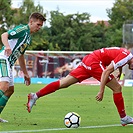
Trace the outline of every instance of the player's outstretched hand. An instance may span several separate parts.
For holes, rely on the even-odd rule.
[[[25,83],[28,87],[31,83],[29,75],[24,74]]]
[[[98,92],[98,93],[95,98],[96,98],[96,100],[100,102],[101,100],[102,102],[103,97],[103,93],[102,92]]]

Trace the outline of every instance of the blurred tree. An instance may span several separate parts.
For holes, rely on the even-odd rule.
[[[115,1],[114,5],[111,9],[107,9],[108,16],[110,19],[110,21],[109,21],[111,25],[115,28],[119,29],[122,28],[123,23],[128,20],[132,20],[133,18],[133,0],[116,0],[116,3]]]
[[[88,13],[76,14],[70,14],[65,16],[57,10],[58,11],[52,11],[51,14],[51,19],[50,23],[51,27],[50,28],[51,32],[51,36],[50,41],[51,42],[54,44],[56,44],[57,43],[61,49],[62,50],[83,51],[93,50],[104,47],[105,45],[106,39],[105,37],[107,29],[103,21],[100,23],[95,24],[90,22],[90,16]]]
[[[0,0],[0,27],[1,31],[0,29],[0,35],[8,29],[10,29],[11,28],[14,21],[13,19],[14,13],[17,11],[15,9],[11,9],[11,0]],[[0,49],[2,47],[2,43],[0,38]]]
[[[82,47],[78,46],[78,43],[80,39],[80,37],[84,36],[86,33],[88,25],[90,25],[90,21],[89,18],[91,16],[87,13],[79,14],[70,14],[65,16],[57,10],[58,11],[52,11],[51,13],[51,17],[50,22],[51,28],[50,26],[51,34],[50,41],[54,44],[58,44],[62,51],[63,50],[79,50],[81,49],[78,49]]]
[[[15,21],[15,25],[18,25],[22,23],[23,24],[27,24],[28,22],[29,17],[31,14],[31,13],[35,12],[39,12],[43,14],[43,7],[39,4],[36,6],[35,7],[34,0],[23,0],[23,2],[19,9],[16,11],[18,11],[16,15],[14,17]],[[45,17],[45,14],[44,15]]]
[[[107,9],[107,13],[110,20],[109,19],[110,26],[106,26],[103,21],[99,23],[95,24],[90,22],[90,14],[86,13],[78,14],[80,13],[66,15],[66,17],[62,12],[61,14],[57,8],[57,11],[51,11],[50,14],[51,18],[48,20],[46,20],[50,22],[50,27],[48,27],[44,25],[41,30],[37,33],[32,35],[32,44],[29,48],[29,50],[73,50],[71,51],[77,50],[86,51],[90,50],[91,51],[100,48],[104,47],[117,46],[122,46],[122,24],[128,20],[132,20],[133,18],[133,9],[132,11],[133,4],[132,0],[116,0],[113,7],[111,9]],[[29,15],[34,12],[39,12],[45,15],[47,15],[43,13],[43,8],[39,3],[36,7],[33,0],[23,0],[23,2],[19,9],[12,9],[11,6],[11,0],[0,0],[0,25],[1,29],[0,33],[1,33],[15,26],[16,25],[22,24],[26,24],[28,23]]]
[[[109,27],[108,32],[106,34],[106,41],[109,46],[109,43],[112,47],[112,45],[117,46],[122,46],[122,29],[124,22],[126,22],[128,20],[133,20],[133,0],[116,0],[113,7],[111,9],[107,9],[108,16],[110,19],[109,23],[111,24],[111,27]]]

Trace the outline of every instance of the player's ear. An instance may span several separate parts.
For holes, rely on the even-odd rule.
[[[29,21],[30,25],[32,25],[35,20],[31,18]]]
[[[28,24],[31,25],[32,25],[32,20],[30,19]]]

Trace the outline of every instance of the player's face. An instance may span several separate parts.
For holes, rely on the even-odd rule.
[[[133,58],[132,58],[129,63],[129,69],[133,70]]]
[[[42,21],[38,19],[38,20],[33,21],[35,20],[32,21],[31,19],[30,26],[30,32],[33,33],[34,33],[40,30],[43,25],[43,21]]]

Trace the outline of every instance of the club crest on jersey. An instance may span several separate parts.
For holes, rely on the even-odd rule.
[[[12,36],[16,34],[16,31],[11,31],[10,34]]]

